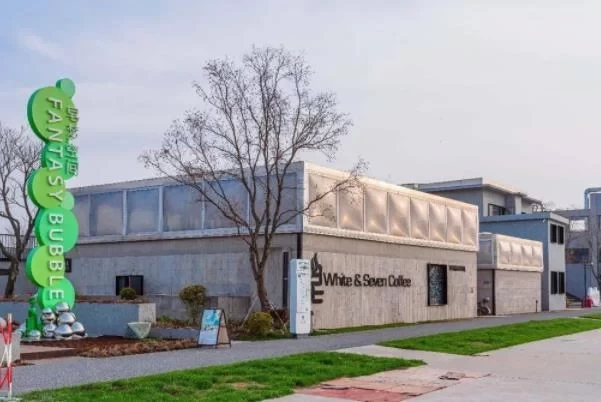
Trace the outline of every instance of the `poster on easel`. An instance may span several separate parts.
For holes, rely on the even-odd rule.
[[[201,325],[198,340],[198,344],[200,347],[205,346],[210,346],[217,347],[221,345],[229,345],[231,348],[231,342],[227,328],[226,316],[223,309],[204,309],[201,316]]]

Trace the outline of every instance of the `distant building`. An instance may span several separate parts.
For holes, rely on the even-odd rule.
[[[585,190],[584,209],[579,209],[556,211],[570,221],[566,239],[567,292],[570,296],[580,301],[586,298],[588,287],[600,287],[593,272],[599,272],[599,263],[601,259],[601,189],[597,188]]]
[[[541,305],[543,310],[561,310],[566,308],[565,283],[565,241],[566,229],[569,223],[568,219],[556,213],[543,211],[541,200],[530,197],[524,192],[499,183],[481,178],[465,179],[439,182],[406,184],[407,187],[479,206],[480,221],[479,226],[480,232],[488,232],[528,239],[541,242],[543,246],[543,254],[544,270],[541,277],[542,296]]]

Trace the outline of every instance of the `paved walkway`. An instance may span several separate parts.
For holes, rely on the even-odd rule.
[[[353,397],[352,389],[362,390],[366,394],[371,391],[374,396],[369,400],[394,401],[409,400],[417,402],[523,402],[536,401],[555,402],[596,400],[601,386],[601,371],[598,366],[601,359],[601,329],[516,346],[475,356],[462,356],[429,352],[403,350],[373,345],[340,350],[344,352],[386,357],[395,357],[424,360],[428,366],[388,372],[347,380],[348,389],[333,389],[326,385],[307,390],[299,390],[299,394],[274,400],[280,402],[338,402],[359,400]],[[463,373],[467,376],[453,382],[441,382],[441,373]],[[349,395],[338,399],[326,396]],[[413,390],[417,397],[413,397],[407,390]]]
[[[476,328],[496,326],[532,320],[543,320],[564,317],[572,317],[594,312],[601,312],[601,308],[596,309],[572,310],[501,317],[491,317],[457,321],[436,323],[334,335],[312,337],[295,340],[291,339],[259,342],[248,342],[234,344],[231,349],[189,349],[185,350],[100,359],[84,358],[74,358],[63,360],[57,360],[55,364],[48,364],[16,367],[13,388],[19,393],[40,389],[62,387],[87,383],[127,378],[176,370],[225,364],[236,362],[316,351],[335,350],[370,345],[383,341]]]

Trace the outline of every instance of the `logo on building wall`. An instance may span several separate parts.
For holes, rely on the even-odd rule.
[[[410,278],[406,278],[402,275],[375,276],[368,274],[348,274],[336,272],[324,272],[323,267],[319,262],[317,253],[316,252],[311,260],[311,272],[312,276],[311,289],[312,304],[319,304],[323,303],[323,299],[324,291],[321,287],[375,287],[379,288],[390,287],[410,287],[412,283]]]
[[[312,304],[319,304],[323,303],[324,290],[320,289],[323,284],[323,267],[318,261],[316,252],[311,260],[311,274],[312,278],[311,285],[311,298]]]

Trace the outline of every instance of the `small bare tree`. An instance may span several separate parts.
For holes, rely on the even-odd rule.
[[[6,127],[0,124],[0,220],[7,225],[3,228],[8,232],[0,238],[0,254],[9,261],[9,271],[4,296],[8,298],[14,295],[15,282],[19,273],[19,263],[25,259],[25,252],[31,245],[32,234],[36,212],[35,208],[28,198],[26,181],[29,176],[39,165],[41,149],[27,135],[24,129],[18,131]]]
[[[208,62],[204,68],[207,85],[193,84],[206,109],[187,112],[183,121],[176,121],[165,135],[161,149],[145,152],[141,157],[146,166],[196,190],[201,200],[217,209],[225,218],[233,223],[248,246],[250,263],[261,307],[265,312],[270,306],[264,280],[273,238],[279,228],[293,221],[300,215],[316,213],[315,204],[334,192],[358,186],[358,175],[367,167],[362,161],[358,162],[344,179],[337,181],[301,206],[290,204],[288,195],[296,189],[296,184],[286,179],[293,170],[293,163],[307,152],[318,151],[332,159],[342,138],[348,134],[351,123],[346,115],[338,112],[335,97],[332,93],[312,93],[309,87],[312,71],[302,57],[281,48],[255,48],[243,57],[241,66],[229,60],[215,60]],[[234,196],[225,184],[225,180],[232,181],[239,185],[249,202],[249,211],[240,202],[240,196]]]

